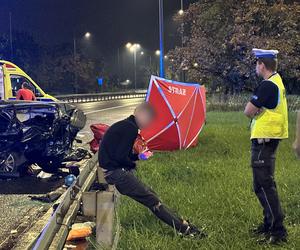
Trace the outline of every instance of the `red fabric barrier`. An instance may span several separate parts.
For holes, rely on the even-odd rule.
[[[151,125],[147,129],[142,130],[141,134],[146,141],[150,150],[170,150],[185,149],[198,144],[198,136],[204,126],[206,117],[206,104],[205,87],[198,84],[182,83],[176,82],[153,76],[152,75],[146,100],[151,103],[157,112],[157,116]]]

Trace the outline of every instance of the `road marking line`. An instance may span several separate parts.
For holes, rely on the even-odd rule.
[[[104,109],[97,110],[86,112],[85,111],[85,115],[96,113],[104,111],[116,109],[126,107],[132,106],[136,106],[138,104],[130,104],[126,105],[122,105],[108,108],[104,108]]]

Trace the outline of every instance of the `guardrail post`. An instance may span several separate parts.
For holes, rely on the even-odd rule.
[[[98,192],[97,195],[97,206],[96,227],[96,236],[97,242],[101,245],[105,245],[103,246],[108,247],[112,246],[113,242],[113,233],[115,208],[114,199],[114,192],[111,192],[106,191],[102,192]]]

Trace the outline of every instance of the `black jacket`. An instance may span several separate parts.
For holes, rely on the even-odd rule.
[[[137,137],[139,128],[138,127],[135,120],[135,117],[132,115],[126,119],[118,122],[112,125],[106,132],[101,143],[99,153],[99,163],[101,167],[108,170],[112,170],[120,168],[131,169],[136,167],[135,161],[138,160],[138,155],[133,153],[133,147],[135,140]]]

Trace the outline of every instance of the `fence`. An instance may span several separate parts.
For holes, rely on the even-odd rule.
[[[250,99],[252,95],[239,94],[241,95],[234,95],[214,94],[208,94],[207,99],[207,103],[208,111],[242,111],[245,107],[247,103]],[[287,98],[289,111],[295,111],[300,110],[300,96],[296,95],[288,95]]]

